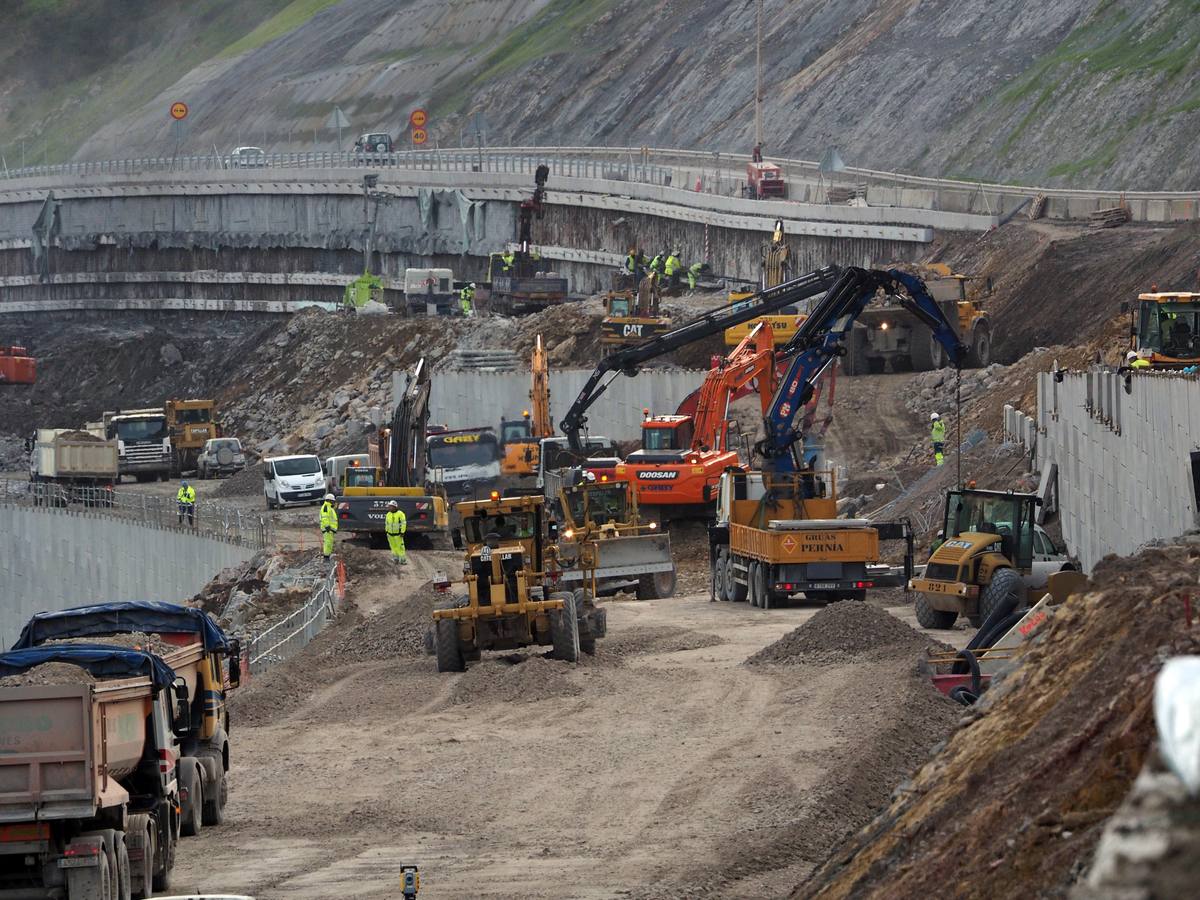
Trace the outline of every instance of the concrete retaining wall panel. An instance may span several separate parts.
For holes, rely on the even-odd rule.
[[[0,645],[6,648],[15,641],[24,623],[36,612],[66,608],[87,603],[139,599],[179,601],[193,596],[216,572],[249,559],[254,551],[242,546],[114,518],[67,511],[0,505],[0,601]]]
[[[457,371],[435,373],[432,378],[429,421],[455,428],[498,426],[501,418],[516,419],[529,407],[530,376],[527,372],[495,373]],[[649,407],[654,414],[673,414],[681,401],[700,386],[705,373],[692,370],[649,371],[634,377],[618,376],[588,413],[588,426],[591,433],[622,441],[639,440],[643,408]],[[591,370],[552,370],[550,377],[552,412],[557,434],[558,422],[582,389]],[[403,374],[394,375],[394,394],[399,396],[403,383]]]

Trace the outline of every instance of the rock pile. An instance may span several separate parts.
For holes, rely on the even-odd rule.
[[[824,608],[799,627],[747,659],[747,664],[813,664],[830,665],[893,657],[899,653],[911,651],[915,657],[935,642],[880,608],[859,601],[840,601]]]

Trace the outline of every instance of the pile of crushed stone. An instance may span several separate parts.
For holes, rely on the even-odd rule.
[[[884,658],[907,652],[918,654],[936,643],[884,610],[864,602],[842,601],[827,605],[799,627],[747,659],[746,664],[813,664],[832,665]]]
[[[263,493],[263,467],[261,463],[256,465],[248,466],[242,470],[222,480],[215,490],[211,492],[211,496],[221,498],[254,496]]]
[[[76,684],[92,684],[97,681],[92,675],[82,668],[67,663],[49,662],[32,668],[23,673],[0,678],[0,688],[5,687],[38,686]]]
[[[125,634],[103,635],[47,641],[42,646],[86,644],[102,644],[127,648],[143,650],[159,656],[171,653],[180,647],[162,641],[161,635],[136,632]]]
[[[445,599],[446,595],[435,590],[431,583],[425,583],[411,595],[374,615],[364,618],[347,631],[339,635],[335,643],[326,651],[326,655],[358,661],[381,660],[425,655],[425,634],[433,623],[432,614],[435,602]]]
[[[573,666],[560,660],[549,659],[542,655],[513,653],[500,656],[485,654],[482,660],[468,665],[466,673],[459,677],[448,695],[447,702],[451,705],[510,703],[527,703],[582,694],[583,688],[570,680]]]

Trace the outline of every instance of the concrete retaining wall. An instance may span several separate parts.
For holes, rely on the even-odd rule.
[[[1172,538],[1198,526],[1197,487],[1193,472],[1193,455],[1200,467],[1200,381],[1192,377],[1150,374],[1126,377],[1099,372],[1067,374],[1057,383],[1052,374],[1039,375],[1036,463],[1043,471],[1050,465],[1057,465],[1059,505],[1063,534],[1068,546],[1088,571],[1107,554],[1129,555],[1150,540]],[[1017,431],[1024,431],[1023,424],[1014,418]]]
[[[490,424],[498,427],[501,418],[517,419],[529,405],[530,375],[526,373],[490,373],[463,371],[434,373],[431,387],[431,422],[444,423],[452,429]],[[655,414],[673,414],[681,401],[700,386],[705,373],[693,370],[647,371],[633,378],[619,375],[589,412],[589,432],[616,440],[639,440],[643,409],[648,405]],[[553,370],[550,376],[552,412],[555,426],[577,396],[592,370]],[[401,393],[403,375],[397,374],[394,378],[394,396]]]
[[[136,599],[179,601],[194,595],[216,572],[249,559],[255,552],[246,547],[98,515],[0,504],[0,609],[0,645],[6,648],[16,639],[23,625],[33,613],[89,603]]]

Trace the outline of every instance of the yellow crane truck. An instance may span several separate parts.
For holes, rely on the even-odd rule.
[[[478,660],[483,650],[508,650],[537,645],[551,646],[554,658],[575,663],[580,652],[594,653],[596,640],[606,633],[606,610],[597,607],[584,590],[555,590],[559,578],[554,554],[547,545],[549,534],[542,495],[500,497],[497,491],[490,499],[458,504],[466,547],[462,582],[467,593],[435,608],[433,627],[425,646],[437,659],[438,672],[463,672],[468,661]]]

